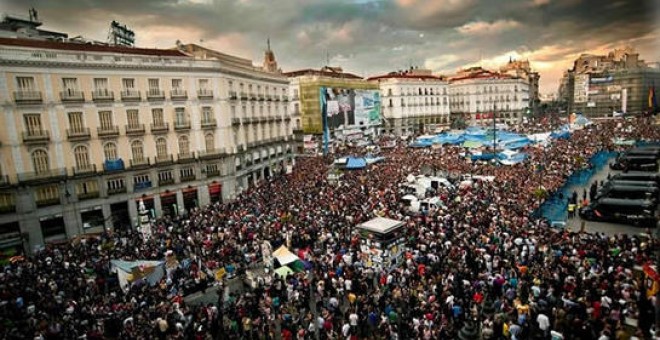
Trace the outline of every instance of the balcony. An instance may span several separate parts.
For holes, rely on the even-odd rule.
[[[296,101],[299,100],[299,96],[297,95],[293,95],[292,100],[292,101]]]
[[[60,98],[62,102],[84,102],[85,98],[83,92],[78,90],[66,90],[60,92]]]
[[[216,167],[211,169],[207,168],[206,171],[206,176],[207,178],[216,176],[220,176],[221,174],[221,170]]]
[[[273,95],[272,97],[272,101],[278,102],[282,99],[279,98],[281,97],[277,95]]]
[[[96,173],[96,165],[94,164],[86,164],[88,165],[84,165],[73,167],[73,175],[75,176],[79,176],[92,175]]]
[[[243,100],[247,100],[248,98],[248,96],[246,92],[241,92],[240,95],[240,99]]]
[[[197,94],[199,99],[213,99],[214,97],[213,92],[212,90],[204,89],[200,89]]]
[[[282,97],[282,101],[284,102],[288,102],[289,101],[289,97],[287,95],[283,95]]]
[[[256,119],[254,119],[251,117],[244,117],[243,119],[243,123],[246,124],[250,124],[254,121],[256,121]]]
[[[16,205],[12,203],[13,204],[4,205],[0,206],[0,214],[16,213]]]
[[[214,159],[222,158],[225,154],[225,149],[212,149],[210,150],[200,151],[199,154],[199,158],[203,160]]]
[[[93,101],[98,101],[96,102],[105,101],[114,101],[114,95],[113,91],[110,91],[106,89],[97,89],[92,92],[92,97]]]
[[[55,182],[59,181],[63,179],[67,176],[67,172],[65,168],[60,168],[58,169],[50,169],[45,171],[20,173],[17,175],[19,183],[32,182]]]
[[[188,97],[187,92],[186,90],[180,89],[174,89],[170,91],[170,98],[173,100],[187,100]]]
[[[165,95],[164,91],[157,89],[151,89],[147,91],[147,99],[153,101],[161,101],[165,99]]]
[[[196,176],[194,172],[193,172],[189,174],[181,174],[180,179],[181,183],[182,182],[194,181],[196,178]]]
[[[163,122],[159,123],[152,123],[151,126],[151,132],[152,134],[167,133],[169,130],[169,123]]]
[[[122,171],[125,169],[124,162],[122,159],[117,159],[115,160],[106,160],[103,165],[104,170],[105,172]]]
[[[229,99],[232,100],[236,100],[238,98],[237,93],[236,91],[229,91]]]
[[[25,91],[14,91],[14,97],[16,104],[38,104],[42,102],[42,95],[40,91],[23,90]]]
[[[191,125],[190,121],[178,121],[174,123],[174,130],[177,131],[190,130],[191,126]]]
[[[231,121],[232,121],[232,125],[240,125],[241,121],[240,118],[232,118]]]
[[[97,135],[100,137],[109,137],[118,136],[119,134],[119,128],[116,126],[106,126],[104,127],[97,127]]]
[[[217,126],[217,122],[215,118],[211,118],[207,119],[203,119],[201,122],[201,126],[203,129],[207,129],[216,128]]]
[[[194,162],[195,160],[195,153],[193,152],[189,152],[187,153],[180,153],[176,156],[178,157],[177,159],[179,163],[187,163]]]
[[[157,156],[155,157],[155,161],[156,165],[159,165],[170,164],[174,163],[173,155],[169,154],[165,154],[167,155],[163,155]]]
[[[146,158],[138,159],[131,159],[130,161],[130,165],[131,169],[142,169],[147,168],[150,166],[150,162],[148,157],[144,157]]]
[[[113,195],[125,193],[127,192],[127,188],[124,186],[120,187],[110,188],[107,189],[107,194],[109,195]]]
[[[121,91],[121,97],[122,101],[140,101],[141,99],[140,91],[130,89],[132,90],[125,90]]]
[[[10,186],[11,184],[10,180],[8,175],[0,175],[0,188],[2,188]]]
[[[263,94],[259,94],[257,97],[259,101],[263,101],[265,100],[265,96]]]
[[[174,178],[161,178],[158,180],[159,186],[163,186],[168,185],[176,183],[175,182]]]
[[[22,136],[24,143],[45,143],[49,141],[50,139],[50,135],[49,131],[43,130],[31,130],[27,131],[23,131]]]
[[[83,193],[79,193],[77,194],[78,200],[83,200],[92,199],[100,197],[100,192],[97,190],[90,190],[88,191]]]
[[[130,125],[125,125],[126,136],[127,135],[137,135],[144,134],[145,132],[145,125],[143,124],[128,124]]]
[[[91,133],[89,128],[85,127],[81,128],[71,129],[66,129],[68,140],[73,141],[78,141],[87,140],[91,138]]]
[[[54,197],[56,198],[51,198],[35,199],[35,202],[38,208],[49,206],[58,205],[61,203],[61,202],[59,197]]]

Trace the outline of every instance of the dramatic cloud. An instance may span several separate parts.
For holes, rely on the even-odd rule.
[[[110,20],[118,20],[136,31],[138,46],[169,48],[178,40],[187,43],[200,43],[208,47],[261,62],[266,40],[269,36],[278,61],[284,70],[324,66],[329,58],[332,65],[342,66],[347,71],[366,76],[407,68],[412,65],[430,68],[436,73],[449,74],[462,67],[473,65],[496,68],[510,59],[528,59],[541,74],[541,91],[546,92],[555,91],[562,72],[572,66],[572,61],[582,53],[601,53],[613,48],[629,45],[637,49],[645,60],[660,60],[659,4],[651,0],[511,0],[494,3],[488,0],[251,0],[78,0],[56,1],[34,0],[3,0],[3,10],[20,14],[32,7],[37,9],[46,29],[63,31],[72,36],[81,35],[89,39],[106,40]]]

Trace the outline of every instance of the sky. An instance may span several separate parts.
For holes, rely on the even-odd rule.
[[[185,43],[196,43],[227,53],[251,59],[257,64],[262,63],[267,37],[283,71],[324,66],[328,58],[331,65],[362,76],[372,76],[405,69],[412,65],[450,76],[462,67],[475,66],[496,69],[511,58],[529,60],[533,68],[541,74],[541,94],[556,92],[563,71],[572,67],[572,62],[582,53],[603,54],[615,48],[631,46],[647,61],[660,61],[660,1],[654,0],[234,0],[0,0],[0,11],[26,15],[30,7],[36,8],[44,29],[67,32],[70,37],[81,35],[87,38],[106,41],[111,20],[116,20],[136,31],[136,44],[140,47],[172,48],[177,40]]]

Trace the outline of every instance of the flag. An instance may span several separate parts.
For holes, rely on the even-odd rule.
[[[655,87],[653,86],[651,87],[649,87],[648,102],[648,107],[651,109],[655,109],[657,106],[657,99],[655,93]]]

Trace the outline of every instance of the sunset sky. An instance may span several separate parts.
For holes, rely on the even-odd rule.
[[[286,71],[302,68],[317,68],[325,65],[326,53],[330,58],[330,64],[363,76],[370,76],[406,68],[411,64],[445,74],[451,74],[461,67],[479,65],[489,68],[497,67],[511,58],[529,59],[535,69],[541,73],[541,93],[555,92],[563,70],[570,68],[574,59],[581,53],[603,53],[614,48],[632,45],[646,61],[660,61],[660,5],[654,0],[351,0],[114,0],[0,0],[0,11],[25,15],[30,7],[36,7],[44,29],[64,31],[71,37],[79,35],[92,39],[106,40],[109,24],[114,19],[136,31],[137,45],[141,47],[171,48],[177,39],[185,43],[201,43],[207,47],[261,62],[268,36],[281,67]]]

